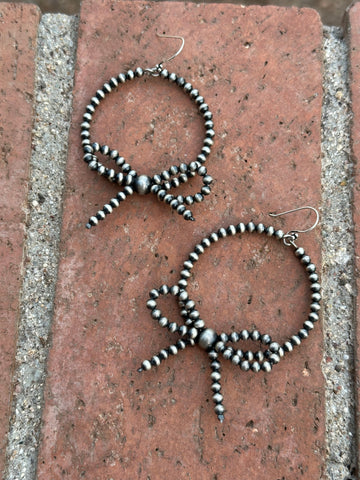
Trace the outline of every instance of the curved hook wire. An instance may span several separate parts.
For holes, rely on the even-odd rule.
[[[170,61],[180,54],[183,49],[185,42],[185,41],[184,37],[180,36],[172,35],[160,34],[157,32],[156,31],[156,35],[161,38],[167,38],[174,39],[178,39],[182,41],[182,43],[180,47],[177,52],[170,57],[161,61],[160,64],[166,63]]]
[[[304,206],[282,212],[278,213],[269,213],[269,216],[275,217],[284,215],[298,211],[308,209],[312,211],[316,214],[316,219],[313,225],[310,227],[304,230],[297,229],[295,230],[291,230],[291,233],[304,233],[308,232],[312,230],[318,225],[319,221],[319,213],[317,209],[313,207],[309,206]]]

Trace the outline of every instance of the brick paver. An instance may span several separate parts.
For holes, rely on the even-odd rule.
[[[322,26],[316,11],[222,4],[119,2],[85,0],[81,13],[73,123],[71,134],[58,287],[38,474],[38,480],[72,478],[110,479],[125,478],[237,479],[241,475],[259,480],[278,479],[322,478],[324,463],[324,386],[320,366],[322,355],[322,336],[319,324],[309,339],[269,374],[244,372],[229,364],[224,364],[222,381],[227,411],[224,423],[220,425],[213,411],[207,355],[197,347],[186,350],[149,373],[136,373],[141,361],[176,340],[177,336],[161,330],[150,317],[145,305],[150,288],[177,282],[183,261],[196,243],[213,230],[231,223],[253,220],[290,229],[312,221],[299,214],[269,222],[267,213],[309,204],[320,206],[320,131],[322,87],[321,68]],[[131,67],[150,67],[176,50],[177,42],[156,38],[155,31],[184,35],[186,42],[183,52],[166,67],[181,74],[201,91],[214,115],[216,133],[214,149],[206,164],[215,181],[212,195],[192,209],[197,222],[187,222],[153,197],[132,196],[101,224],[90,231],[84,229],[85,221],[116,193],[116,188],[89,170],[82,161],[79,137],[82,114],[93,93],[109,78]],[[283,341],[301,326],[308,310],[308,288],[303,270],[293,255],[273,239],[248,236],[239,241],[231,239],[215,246],[196,266],[196,277],[190,288],[200,305],[201,315],[212,326],[226,330],[256,327]],[[158,78],[131,81],[107,98],[94,118],[96,139],[115,148],[142,173],[153,174],[183,160],[195,159],[203,138],[202,122],[190,100],[176,87]],[[299,239],[316,263],[320,264],[320,229]],[[179,320],[173,304],[164,300],[162,304],[172,319]]]
[[[354,188],[353,192],[354,196],[353,203],[355,246],[355,264],[356,270],[355,279],[357,287],[357,292],[359,292],[359,274],[360,264],[359,259],[360,229],[360,193],[359,189],[360,179],[359,165],[360,151],[360,136],[359,132],[360,116],[360,100],[359,96],[360,80],[360,3],[356,3],[349,11],[349,33],[351,81],[351,92],[353,117],[351,137],[352,137],[352,152],[354,163]],[[357,403],[359,406],[360,390],[360,353],[358,341],[355,346],[356,358],[355,357],[356,367],[356,385]],[[359,321],[360,311],[359,298],[357,295],[356,300],[356,311],[357,327],[356,338],[360,339],[360,328]],[[360,431],[359,415],[358,417],[358,435]],[[360,464],[357,469],[360,471]],[[360,411],[358,406],[357,411]]]
[[[31,133],[33,118],[34,70],[34,61],[36,50],[37,29],[39,20],[39,9],[33,5],[6,4],[0,3],[0,157],[1,161],[0,182],[0,297],[0,322],[1,326],[0,345],[0,471],[3,471],[6,440],[10,411],[12,374],[14,365],[17,325],[19,313],[19,297],[22,277],[23,249],[26,217],[29,162],[31,151]]]

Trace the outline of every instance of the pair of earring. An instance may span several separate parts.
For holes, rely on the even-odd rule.
[[[221,390],[221,359],[228,360],[243,371],[260,372],[269,372],[288,353],[308,337],[319,317],[321,295],[319,279],[315,265],[302,247],[296,244],[299,233],[303,233],[313,230],[319,222],[319,212],[313,207],[306,206],[275,214],[269,214],[274,217],[306,209],[315,213],[316,219],[313,225],[305,230],[292,230],[286,233],[273,227],[251,222],[228,226],[212,233],[197,244],[183,264],[179,281],[174,286],[163,285],[159,288],[151,290],[147,304],[151,317],[170,332],[179,335],[177,342],[161,350],[151,358],[143,361],[138,371],[149,371],[153,367],[158,366],[167,358],[190,346],[197,345],[208,353],[210,362],[214,410],[219,420],[223,422],[225,410]],[[210,194],[212,179],[204,165],[213,145],[214,127],[212,116],[208,106],[198,90],[182,77],[163,68],[163,63],[174,58],[182,51],[184,44],[183,37],[157,34],[162,37],[180,39],[182,43],[180,49],[171,57],[152,68],[130,70],[113,77],[98,90],[87,107],[83,119],[81,135],[84,153],[84,160],[90,168],[113,183],[120,185],[124,188],[88,221],[87,228],[95,226],[130,196],[134,193],[142,195],[152,193],[171,207],[186,220],[194,220],[190,206],[203,200],[205,196]],[[190,298],[187,288],[194,267],[200,256],[215,243],[229,236],[242,235],[249,233],[263,234],[281,240],[286,247],[291,247],[308,275],[311,301],[308,314],[301,328],[282,344],[272,339],[269,334],[254,329],[220,333],[208,327],[202,318],[194,300]],[[196,159],[192,162],[173,165],[167,170],[151,177],[147,175],[137,173],[115,149],[90,141],[90,125],[96,109],[107,95],[126,82],[143,76],[148,75],[167,80],[183,89],[194,101],[204,120],[206,133],[202,148]],[[158,307],[158,297],[171,294],[177,298],[183,323],[171,322]],[[202,177],[203,185],[200,192],[186,197],[174,195],[170,192],[196,175]],[[261,347],[257,350],[244,350],[234,347],[237,342],[251,340]],[[110,158],[119,168],[118,172],[103,165],[97,155],[99,151]]]

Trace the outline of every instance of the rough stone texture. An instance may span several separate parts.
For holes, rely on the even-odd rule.
[[[23,256],[23,248],[26,218],[26,205],[28,184],[29,162],[31,151],[31,137],[34,85],[34,60],[40,9],[32,5],[18,5],[0,3],[0,171],[0,286],[0,455],[0,472],[4,466],[4,457],[11,399],[11,383],[14,364],[19,308],[19,297],[22,280]]]
[[[186,350],[149,373],[136,373],[141,361],[178,338],[163,331],[151,320],[145,305],[150,288],[177,282],[183,260],[203,236],[222,226],[252,219],[268,224],[267,213],[307,204],[320,205],[320,173],[321,61],[322,27],[316,12],[309,10],[173,3],[85,1],[81,12],[73,124],[71,131],[59,277],[44,417],[43,440],[38,463],[38,479],[83,478],[101,479],[126,478],[231,478],[232,472],[243,472],[259,480],[273,478],[322,478],[324,470],[324,384],[320,366],[322,355],[322,334],[319,324],[309,339],[268,375],[247,373],[224,363],[223,386],[227,410],[225,422],[220,424],[213,413],[207,355],[199,349]],[[184,51],[167,68],[180,73],[203,93],[214,115],[217,135],[215,147],[207,163],[209,173],[216,179],[212,195],[193,209],[197,223],[187,223],[154,197],[134,196],[91,232],[84,229],[87,218],[117,193],[115,187],[88,170],[82,160],[78,129],[87,102],[104,81],[129,67],[150,67],[175,51],[174,41],[155,38],[155,30],[181,34],[187,39]],[[191,289],[208,324],[224,331],[255,326],[282,342],[301,326],[308,310],[308,288],[302,268],[291,252],[275,240],[251,236],[239,240],[230,239],[213,247],[197,266]],[[203,138],[202,123],[192,103],[177,87],[157,78],[136,79],[108,97],[94,120],[93,137],[119,150],[140,172],[152,174],[196,156]],[[298,240],[320,265],[319,229]],[[297,214],[270,222],[284,229],[308,226],[312,218]],[[179,319],[170,300],[162,302],[170,318]]]
[[[354,250],[352,198],[353,164],[350,154],[350,134],[352,117],[349,82],[348,46],[342,30],[334,27],[324,29],[324,77],[323,81],[324,93],[322,116],[322,148],[323,152],[322,167],[322,240],[323,262],[322,283],[323,305],[324,359],[322,367],[326,382],[326,427],[327,449],[327,471],[329,480],[345,479],[350,480],[357,478],[356,467],[358,452],[356,437],[356,406],[354,390],[354,346],[356,338],[354,324]]]
[[[360,173],[359,169],[360,149],[360,136],[359,132],[360,118],[360,101],[359,97],[360,79],[360,3],[356,3],[349,11],[349,38],[350,54],[351,76],[351,90],[353,117],[352,138],[352,152],[354,164],[353,216],[354,216],[355,255],[355,276],[357,293],[359,292],[359,276],[360,264],[359,260],[360,236],[360,193],[359,189]],[[360,317],[360,309],[359,298],[357,294],[356,298],[356,318],[357,322],[356,331],[356,335],[357,341],[355,345],[356,367],[355,369],[356,375],[357,412],[359,410],[360,386],[360,351],[359,347],[360,329],[359,319]],[[359,437],[360,425],[358,416],[357,442],[359,446]],[[360,466],[358,463],[358,471],[360,471]]]
[[[65,167],[68,145],[68,134],[71,116],[74,63],[76,48],[77,18],[63,15],[43,15],[39,24],[36,59],[34,113],[35,117],[32,140],[32,153],[30,161],[30,191],[28,197],[29,211],[27,232],[24,251],[27,260],[24,266],[22,292],[20,299],[20,316],[18,324],[18,339],[14,377],[14,396],[11,423],[8,438],[5,480],[29,480],[35,478],[46,368],[47,354],[50,343],[49,339],[53,310],[57,274],[63,191],[65,180]]]

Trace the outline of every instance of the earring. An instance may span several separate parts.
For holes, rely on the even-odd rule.
[[[220,360],[227,359],[244,371],[261,372],[270,372],[274,365],[278,364],[283,357],[295,347],[300,345],[302,340],[306,339],[318,320],[321,300],[319,278],[316,272],[316,267],[304,250],[295,243],[299,233],[305,233],[315,228],[319,221],[318,211],[312,207],[305,206],[276,214],[269,214],[274,217],[305,209],[309,209],[317,215],[313,226],[305,230],[292,230],[285,234],[271,226],[266,227],[261,223],[256,225],[252,222],[245,224],[231,225],[212,233],[197,244],[183,265],[178,284],[171,287],[164,285],[157,289],[151,290],[147,306],[151,313],[152,318],[158,321],[159,325],[180,336],[177,342],[160,351],[149,360],[144,360],[138,371],[148,371],[154,366],[159,366],[162,361],[184,349],[189,346],[197,345],[207,352],[210,360],[213,399],[215,412],[222,423],[224,418],[223,396],[221,392]],[[282,241],[286,247],[292,247],[296,256],[307,272],[310,284],[311,302],[308,315],[301,329],[293,334],[288,340],[281,344],[273,340],[268,333],[260,333],[257,329],[218,333],[214,329],[207,327],[198,310],[195,303],[189,296],[187,291],[188,281],[191,276],[193,267],[201,255],[215,243],[228,236],[243,235],[249,233],[264,234]],[[177,298],[183,320],[182,324],[171,322],[163,315],[157,304],[157,300],[160,296],[170,294]],[[231,344],[250,340],[264,347],[254,351],[237,349]]]
[[[163,68],[163,64],[175,58],[182,50],[185,42],[183,37],[156,34],[160,37],[167,38],[180,39],[182,43],[178,51],[168,59],[164,60],[152,68],[129,70],[125,73],[120,73],[117,77],[113,77],[100,88],[87,106],[81,126],[81,135],[84,154],[83,158],[89,168],[110,181],[124,188],[93,216],[91,216],[86,226],[88,228],[95,226],[130,196],[134,193],[144,195],[149,193],[156,194],[158,199],[166,203],[186,220],[194,221],[192,212],[188,207],[195,203],[202,202],[205,196],[210,194],[212,179],[204,165],[213,145],[214,129],[213,116],[199,91],[182,77]],[[145,75],[164,79],[180,87],[195,103],[204,120],[205,128],[205,136],[201,150],[195,161],[173,165],[168,169],[151,177],[145,174],[139,174],[125,160],[118,151],[109,147],[92,141],[90,137],[91,122],[97,108],[106,96],[127,82]],[[173,195],[169,192],[196,175],[202,178],[203,186],[199,192],[185,197]],[[114,162],[118,170],[104,166],[96,155],[100,152]]]

